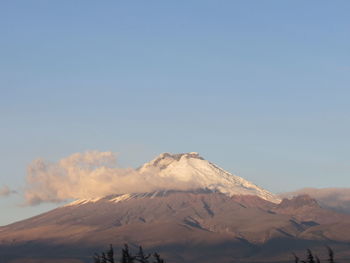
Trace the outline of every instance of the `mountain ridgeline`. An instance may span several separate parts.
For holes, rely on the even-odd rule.
[[[175,189],[160,189],[156,191],[144,193],[128,193],[112,195],[91,199],[81,199],[43,214],[0,228],[0,251],[2,262],[9,263],[69,262],[73,263],[92,262],[91,254],[95,251],[101,251],[109,244],[122,248],[125,243],[136,250],[140,244],[146,250],[159,252],[167,261],[176,263],[185,262],[289,262],[293,261],[292,252],[302,255],[307,247],[317,252],[320,258],[328,256],[322,254],[326,245],[332,247],[337,255],[338,262],[347,262],[350,257],[350,216],[325,209],[309,196],[299,196],[289,200],[280,200],[277,196],[258,186],[226,171],[199,156],[197,153],[177,154],[165,153],[139,168],[140,173],[147,173],[155,170],[160,177],[173,179]],[[178,182],[191,187],[181,189],[175,185]]]

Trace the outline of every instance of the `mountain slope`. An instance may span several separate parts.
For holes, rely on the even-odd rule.
[[[0,232],[0,251],[5,248],[10,257],[16,258],[20,250],[29,251],[33,257],[47,256],[43,250],[55,250],[55,257],[68,256],[90,262],[85,251],[99,251],[111,242],[119,248],[126,242],[135,247],[140,243],[147,249],[160,251],[170,262],[211,262],[216,258],[220,256],[224,262],[233,256],[253,260],[258,259],[264,246],[275,240],[281,240],[289,244],[283,251],[273,250],[265,258],[289,252],[297,242],[308,240],[307,246],[314,246],[320,242],[320,236],[313,233],[312,229],[319,226],[319,224],[310,225],[286,214],[280,214],[265,209],[263,205],[255,208],[254,203],[277,207],[272,203],[267,203],[263,200],[252,202],[252,197],[236,196],[230,197],[224,194],[205,191],[169,191],[164,192],[129,195],[128,198],[121,196],[111,196],[92,202],[61,207],[36,217],[6,226]],[[65,247],[64,252],[54,249]],[[43,249],[47,244],[51,247]],[[302,237],[307,233],[307,239]],[[71,252],[68,248],[74,248]]]
[[[274,237],[286,237],[298,235],[299,230],[296,224],[290,222],[288,216],[268,213],[256,208],[247,208],[223,194],[217,193],[204,193],[172,192],[164,195],[146,196],[137,196],[118,202],[109,201],[116,198],[109,198],[84,204],[68,206],[56,209],[50,212],[31,219],[10,225],[1,231],[0,239],[2,244],[28,245],[34,242],[38,244],[49,243],[55,246],[67,245],[74,246],[97,247],[112,243],[120,246],[126,242],[133,244],[143,244],[146,248],[153,247],[160,248],[164,246],[173,247],[191,245],[214,246],[226,243],[235,243],[239,246],[244,247],[243,252],[253,249],[245,244],[262,243]],[[190,257],[196,257],[184,248],[181,257],[185,258]],[[164,249],[159,249],[170,259],[174,259],[172,253]]]
[[[240,177],[231,174],[202,158],[196,152],[187,154],[163,154],[139,168],[140,175],[154,173],[160,178],[168,178],[174,182],[174,190],[162,189],[154,192],[117,194],[93,199],[77,200],[71,203],[35,217],[0,228],[0,254],[3,262],[35,263],[40,262],[50,263],[59,260],[66,262],[91,262],[91,256],[94,252],[104,250],[109,243],[119,247],[126,243],[134,248],[142,244],[146,250],[157,251],[170,262],[239,262],[281,262],[281,259],[289,260],[291,251],[303,251],[307,248],[319,248],[330,244],[343,259],[347,258],[346,248],[350,247],[350,241],[347,237],[347,229],[350,216],[331,212],[319,206],[316,201],[306,196],[298,197],[291,200],[283,200],[280,204],[274,195]],[[188,186],[186,190],[177,189],[179,185]]]

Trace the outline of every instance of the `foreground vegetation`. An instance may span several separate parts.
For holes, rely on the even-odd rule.
[[[293,254],[295,259],[294,263],[319,263],[321,262],[317,255],[314,255],[310,249],[307,249],[307,253],[306,258],[305,260],[301,260],[294,254]],[[328,257],[327,262],[334,263],[335,263],[334,258],[334,254],[333,250],[329,247],[327,247],[328,251]]]
[[[132,255],[127,244],[125,244],[123,249],[122,250],[122,254],[119,262],[124,263],[137,263],[135,262],[144,263],[165,263],[165,261],[161,258],[159,254],[155,252],[153,255],[149,254],[145,254],[142,247],[140,245],[138,253],[136,255]],[[115,260],[113,247],[110,244],[110,249],[105,252],[100,253],[95,253],[94,258],[93,256],[94,262],[95,263],[116,263],[117,261]]]
[[[159,254],[155,252],[153,255],[149,254],[146,255],[143,250],[142,246],[139,247],[139,251],[136,255],[132,255],[127,244],[125,244],[120,257],[120,263],[137,263],[135,262],[144,263],[165,263],[165,261],[161,258]],[[95,253],[93,258],[95,263],[118,263],[115,259],[114,252],[112,245],[110,245],[110,249],[105,252],[100,253]],[[297,255],[293,253],[294,257],[294,263],[319,263],[321,262],[319,258],[316,254],[313,254],[311,250],[307,249],[306,260],[301,260]],[[329,247],[327,247],[328,251],[328,257],[327,262],[331,263],[335,263],[334,258],[334,254],[333,250]]]

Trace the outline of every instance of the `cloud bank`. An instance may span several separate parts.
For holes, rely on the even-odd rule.
[[[172,189],[177,190],[186,190],[198,187],[195,182],[181,182],[171,178],[164,178],[157,175],[159,171],[156,167],[153,171],[145,173],[141,173],[137,170],[132,168],[118,168],[115,154],[111,152],[90,151],[83,153],[76,153],[53,163],[42,159],[38,159],[34,161],[28,166],[25,191],[24,193],[26,204],[33,205],[45,202],[60,202],[75,199],[89,199],[101,197],[112,194],[117,194],[147,192]]]
[[[290,197],[302,194],[307,194],[314,198],[323,206],[337,211],[342,212],[350,213],[350,188],[325,188],[321,189],[313,188],[306,188],[295,191],[287,193],[281,194],[282,197]]]

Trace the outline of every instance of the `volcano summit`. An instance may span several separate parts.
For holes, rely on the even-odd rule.
[[[319,206],[317,202],[306,196],[280,202],[279,198],[273,194],[240,177],[232,174],[205,160],[196,153],[174,154],[165,153],[138,168],[136,178],[152,178],[155,191],[127,191],[91,199],[81,199],[38,216],[9,225],[0,228],[0,252],[3,262],[20,263],[57,262],[91,262],[93,253],[105,249],[109,243],[119,247],[126,243],[133,247],[143,245],[146,250],[157,251],[169,262],[278,262],[289,261],[291,251],[303,253],[306,248],[318,249],[326,244],[333,247],[337,254],[339,261],[350,257],[348,252],[350,247],[349,228],[350,216],[332,212]],[[167,183],[166,187],[157,185],[157,180]]]
[[[280,198],[266,190],[240,177],[230,173],[203,158],[196,152],[176,154],[165,153],[161,154],[153,160],[141,166],[137,171],[137,177],[150,184],[147,188],[152,190],[145,191],[139,190],[143,187],[137,187],[135,191],[127,191],[122,193],[125,197],[130,195],[151,194],[157,194],[157,192],[176,191],[176,190],[185,191],[205,191],[222,193],[228,196],[241,195],[250,195],[259,197],[264,200],[276,203],[281,202]],[[88,199],[80,199],[72,203],[74,204],[79,203],[94,202],[104,197],[104,196]],[[133,177],[134,181],[138,178]],[[122,200],[123,196],[118,199]]]
[[[254,184],[238,176],[232,174],[199,156],[200,155],[195,152],[190,153],[176,154],[163,153],[152,161],[143,165],[140,169],[141,174],[155,168],[159,169],[158,176],[165,178],[172,178],[179,182],[191,182],[200,189],[207,189],[225,194],[229,196],[238,195],[254,195],[271,202],[277,203],[281,200],[277,196]]]

